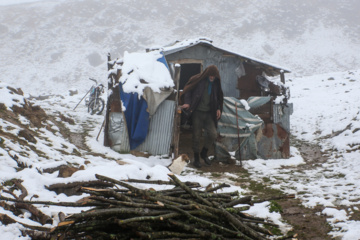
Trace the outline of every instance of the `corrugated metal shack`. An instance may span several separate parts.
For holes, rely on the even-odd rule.
[[[179,154],[186,153],[190,154],[191,131],[188,124],[184,122],[183,118],[177,108],[177,93],[181,91],[190,77],[200,72],[208,66],[213,64],[217,66],[221,75],[223,92],[225,97],[233,97],[237,99],[247,99],[254,96],[272,96],[273,100],[258,108],[249,110],[252,114],[257,115],[263,120],[264,124],[261,130],[261,134],[257,138],[257,156],[266,159],[289,158],[290,154],[290,116],[293,110],[292,104],[287,102],[289,95],[289,91],[285,86],[285,73],[289,73],[289,70],[258,60],[222,49],[214,46],[211,40],[204,38],[187,40],[171,44],[160,49],[163,53],[169,66],[177,89],[159,107],[156,113],[150,120],[149,131],[145,142],[138,147],[136,151],[148,153],[154,155],[174,154],[175,158]],[[113,72],[109,77],[109,89],[113,93],[109,95],[106,115],[104,144],[120,152],[130,152],[125,129],[126,124],[121,113],[121,107],[116,84],[122,72]],[[222,143],[227,145],[228,151],[233,151],[236,144],[221,138]],[[242,160],[254,158],[247,154],[246,146],[241,153]],[[268,80],[268,77],[274,77],[279,76],[280,85]],[[109,70],[115,69],[116,62],[109,59]],[[145,51],[153,51],[158,49],[148,49]]]

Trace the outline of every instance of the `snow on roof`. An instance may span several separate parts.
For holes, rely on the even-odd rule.
[[[163,52],[166,55],[185,49],[198,44],[201,43],[212,45],[212,40],[206,37],[198,37],[200,38],[188,39],[181,41],[178,40],[170,44],[160,47],[153,47],[148,50],[154,51],[152,50],[159,50]]]
[[[206,37],[198,37],[200,38],[188,39],[181,41],[175,41],[174,43],[167,45],[163,47],[154,47],[149,49],[152,50],[160,50],[165,54],[163,55],[168,55],[188,48],[199,44],[203,44],[208,45],[223,52],[243,58],[259,64],[266,65],[273,68],[277,69],[280,71],[282,71],[290,73],[291,71],[283,67],[279,66],[254,58],[244,55],[229,51],[216,47],[212,44],[212,40]]]
[[[154,92],[160,92],[162,88],[169,88],[174,86],[174,83],[171,77],[169,70],[165,64],[159,61],[163,56],[160,51],[154,51],[142,53],[130,53],[125,51],[123,59],[117,62],[123,64],[118,68],[122,70],[122,75],[120,81],[123,85],[124,92],[133,93],[138,93],[140,97],[143,93],[143,91],[146,87],[150,87]]]
[[[174,43],[161,47],[155,47],[148,49],[149,51],[141,53],[138,52],[132,53],[125,51],[123,59],[116,61],[119,65],[118,69],[121,69],[122,73],[120,80],[123,85],[123,90],[126,92],[138,93],[140,97],[146,87],[150,87],[155,92],[160,92],[162,88],[174,87],[174,83],[171,77],[168,67],[163,63],[158,60],[164,57],[163,56],[200,44],[204,44],[209,45],[223,52],[224,52],[247,59],[254,63],[266,65],[280,71],[291,72],[284,68],[267,63],[266,62],[235,53],[224,50],[213,46],[211,39],[204,37],[198,37],[200,38],[188,39],[181,41],[175,41]]]

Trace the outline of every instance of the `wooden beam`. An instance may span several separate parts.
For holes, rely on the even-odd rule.
[[[179,107],[179,99],[180,95],[179,93],[180,77],[181,65],[177,63],[176,65],[175,63],[175,76],[174,80],[176,88],[175,107],[175,112],[173,130],[173,138],[172,143],[173,141],[173,147],[174,159],[176,159],[179,155],[179,146],[180,130],[181,110]]]

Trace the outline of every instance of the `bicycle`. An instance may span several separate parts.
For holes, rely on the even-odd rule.
[[[90,89],[90,95],[85,101],[86,106],[88,106],[88,111],[91,115],[95,114],[100,115],[104,109],[105,103],[103,99],[101,98],[100,97],[103,92],[104,94],[104,85],[102,84],[98,84],[96,79],[90,78],[89,79],[95,82],[95,86],[94,84]]]
[[[88,79],[95,82],[95,83],[85,95],[76,106],[74,109],[75,110],[76,108],[85,97],[90,93],[89,98],[88,96],[85,100],[85,104],[88,108],[88,112],[92,115],[94,114],[101,115],[102,111],[103,112],[105,104],[104,100],[100,97],[103,92],[104,94],[104,85],[102,84],[98,84],[96,79],[90,78]]]

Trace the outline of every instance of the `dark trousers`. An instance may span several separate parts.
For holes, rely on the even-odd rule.
[[[193,142],[192,148],[194,153],[199,153],[201,149],[200,142],[202,135],[202,129],[206,130],[205,131],[204,138],[204,146],[202,147],[209,149],[215,141],[217,136],[217,132],[215,124],[213,120],[209,111],[208,112],[198,111],[194,111],[192,115],[192,122],[193,134],[192,138]]]

